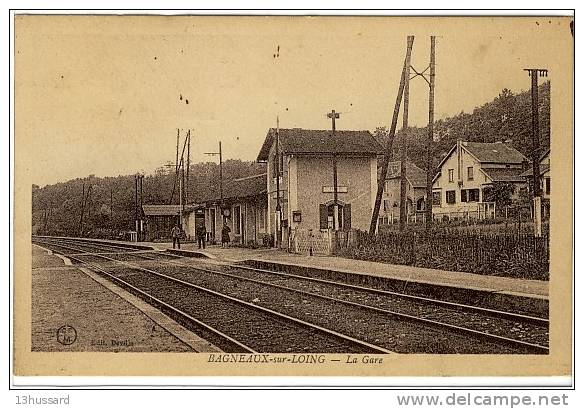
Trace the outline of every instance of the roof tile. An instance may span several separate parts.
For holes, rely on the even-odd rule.
[[[379,154],[382,148],[369,131],[365,130],[358,131],[348,130],[336,130],[333,137],[332,130],[313,130],[297,128],[290,129],[279,129],[279,136],[280,148],[283,153],[294,154],[336,154],[359,155],[373,156]],[[275,138],[276,132],[275,128],[270,128],[263,145],[258,156],[258,161],[267,161],[271,146]]]

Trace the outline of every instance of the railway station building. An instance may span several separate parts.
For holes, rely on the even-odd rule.
[[[369,229],[377,188],[377,160],[382,148],[369,131],[338,130],[333,134],[331,130],[318,130],[294,128],[277,130],[269,129],[257,158],[258,161],[267,163],[267,178],[266,182],[267,202],[267,231],[275,238],[281,230],[281,247],[295,247],[294,251],[303,251],[303,237],[311,236],[311,241],[318,241],[318,234],[328,232],[333,228],[334,207],[333,158],[337,159],[338,230],[346,231],[352,228],[364,230]],[[277,210],[279,206],[281,215]]]
[[[266,173],[256,175],[236,179],[226,182],[223,188],[223,201],[220,195],[216,193],[211,197],[202,199],[194,206],[195,210],[190,213],[185,224],[194,232],[198,223],[205,223],[207,234],[207,241],[211,243],[219,243],[221,239],[221,232],[225,222],[231,230],[231,242],[236,244],[251,245],[268,245],[270,241],[267,232],[267,196],[266,192],[267,180]]]

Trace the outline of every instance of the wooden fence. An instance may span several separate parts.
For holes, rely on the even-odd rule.
[[[549,279],[549,236],[536,238],[530,233],[509,234],[483,233],[460,231],[439,232],[399,231],[385,231],[373,236],[365,232],[354,230],[339,237],[339,241],[334,248],[336,254],[352,258],[373,261],[484,274],[545,280]]]

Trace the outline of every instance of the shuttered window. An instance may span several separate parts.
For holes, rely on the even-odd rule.
[[[461,190],[461,202],[478,202],[479,200],[479,189],[465,189]]]
[[[343,230],[350,230],[351,228],[351,204],[347,204],[343,206],[342,211],[343,220],[342,227],[343,225]]]
[[[441,204],[441,192],[433,192],[432,199],[432,204],[438,206],[442,205]]]
[[[326,205],[325,204],[321,204],[319,205],[320,223],[320,229],[325,231],[328,227],[328,210]]]

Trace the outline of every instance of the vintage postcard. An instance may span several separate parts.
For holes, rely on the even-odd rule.
[[[15,179],[14,192],[14,374],[25,376],[85,375],[230,376],[571,376],[572,338],[573,129],[574,17],[208,16],[198,15],[48,15],[13,13]]]

